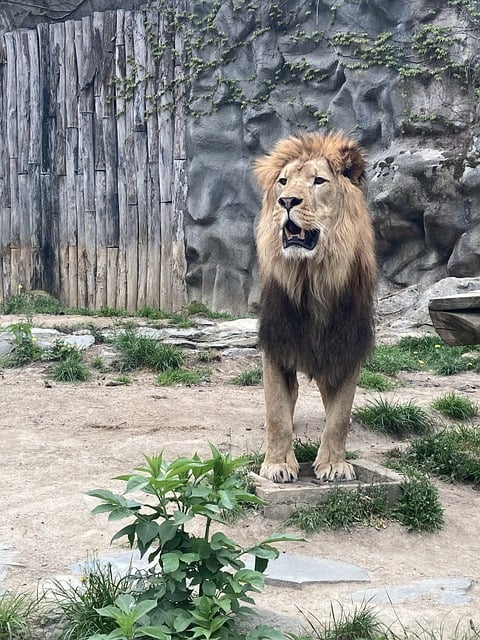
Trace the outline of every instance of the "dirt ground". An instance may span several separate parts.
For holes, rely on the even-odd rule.
[[[0,544],[16,548],[15,566],[9,566],[2,587],[21,590],[34,589],[42,580],[67,573],[67,566],[93,556],[111,552],[110,539],[120,525],[107,523],[105,516],[93,516],[90,511],[98,502],[84,493],[98,487],[119,490],[122,485],[111,478],[129,471],[142,460],[142,455],[164,451],[167,458],[193,454],[208,455],[210,442],[235,454],[261,450],[264,440],[263,417],[263,391],[261,387],[238,387],[227,383],[233,374],[250,367],[260,356],[251,353],[245,357],[225,358],[211,363],[213,381],[201,387],[155,387],[153,373],[135,373],[131,386],[108,386],[116,374],[100,374],[88,382],[77,385],[46,382],[45,363],[21,369],[4,369],[0,374]],[[282,544],[282,550],[357,564],[370,573],[370,584],[313,584],[297,589],[269,585],[256,599],[258,606],[281,615],[301,617],[298,611],[309,612],[325,622],[332,606],[351,607],[350,593],[365,588],[408,585],[429,579],[450,576],[472,578],[471,603],[452,607],[429,595],[415,601],[385,605],[379,608],[381,620],[397,625],[445,627],[447,631],[466,626],[471,618],[480,626],[480,493],[472,488],[438,483],[445,514],[444,530],[434,534],[411,534],[394,523],[382,528],[359,528],[349,532],[320,532],[302,542]],[[472,400],[480,402],[478,374],[464,374],[446,378],[425,374],[404,375],[406,385],[386,395],[399,400],[412,399],[425,406],[434,398],[450,390],[469,394]],[[295,421],[296,435],[318,440],[324,415],[316,386],[302,379]],[[386,438],[371,433],[353,423],[347,448],[359,450],[366,459],[380,460],[382,452],[396,444]],[[282,528],[281,523],[255,515],[233,526],[230,536],[246,545]],[[356,405],[366,402],[373,394],[358,389]],[[58,318],[42,317],[41,326],[57,326]],[[12,323],[12,316],[0,317],[0,326]]]

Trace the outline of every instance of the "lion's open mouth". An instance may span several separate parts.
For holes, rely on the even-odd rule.
[[[298,246],[310,251],[316,247],[319,236],[319,230],[305,230],[296,225],[292,220],[288,220],[283,230],[282,236],[283,244],[283,248],[285,249],[291,246]]]

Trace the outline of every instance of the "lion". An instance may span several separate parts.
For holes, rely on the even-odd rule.
[[[358,144],[341,132],[324,135],[315,133],[279,140],[270,153],[256,160],[254,171],[263,192],[262,208],[257,227],[256,240],[260,278],[259,345],[262,350],[266,423],[266,449],[260,475],[275,482],[291,482],[298,479],[299,467],[293,448],[293,416],[298,394],[297,372],[302,372],[317,383],[324,405],[326,417],[325,427],[313,467],[316,478],[326,481],[355,479],[354,468],[344,458],[354,396],[361,366],[372,350],[374,342],[374,296],[377,274],[373,227],[364,197],[365,152]]]

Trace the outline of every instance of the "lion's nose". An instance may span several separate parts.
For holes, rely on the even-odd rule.
[[[293,207],[297,206],[302,203],[303,199],[302,199],[295,197],[280,197],[278,200],[279,204],[289,212]]]

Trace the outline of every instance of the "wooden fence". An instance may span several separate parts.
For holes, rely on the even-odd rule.
[[[183,220],[186,198],[185,120],[180,96],[165,92],[155,107],[150,97],[159,95],[163,88],[175,87],[174,78],[182,73],[182,34],[173,32],[165,17],[152,10],[96,13],[81,20],[39,25],[37,29],[16,31],[0,36],[0,299],[16,293],[19,287],[48,290],[69,307],[99,308],[105,306],[135,310],[147,305],[175,311],[186,303],[186,267]],[[166,51],[160,58],[153,54],[160,43]]]

